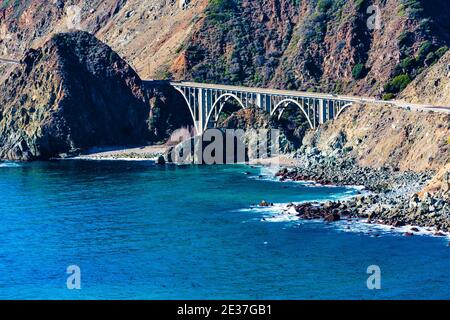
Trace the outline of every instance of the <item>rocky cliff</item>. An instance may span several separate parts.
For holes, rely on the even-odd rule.
[[[282,181],[289,179],[296,181],[316,181],[322,184],[345,185],[361,185],[372,192],[347,200],[324,203],[310,203],[293,206],[294,214],[301,219],[323,219],[328,222],[336,221],[342,219],[364,218],[370,223],[386,224],[394,228],[410,225],[425,227],[436,236],[445,236],[441,231],[450,232],[450,191],[449,187],[450,175],[449,115],[444,113],[422,112],[399,109],[388,106],[355,106],[348,109],[336,120],[323,125],[315,131],[308,132],[303,141],[304,145],[295,153],[295,168],[282,170],[278,174]],[[413,236],[419,229],[411,227],[404,235]]]
[[[165,102],[164,90],[160,88],[145,89],[137,73],[109,47],[84,31],[55,35],[40,49],[27,51],[20,64],[0,87],[0,158],[15,160],[24,160],[47,159],[63,153],[68,153],[93,147],[144,144],[153,139],[164,137],[166,133],[156,130],[163,122],[167,129],[172,122],[167,116],[153,117],[149,124],[149,115]]]
[[[129,62],[143,78],[160,78],[191,79],[200,81],[274,87],[281,88],[375,95],[391,98],[404,89],[410,81],[434,64],[445,53],[450,42],[450,26],[444,13],[450,11],[450,3],[446,0],[264,0],[260,1],[242,0],[191,0],[185,9],[179,8],[179,2],[174,0],[67,0],[47,1],[30,0],[19,2],[5,2],[0,10],[1,49],[18,58],[27,47],[40,45],[54,33],[73,27],[91,32],[109,45]],[[79,8],[79,23],[72,23],[73,13],[72,6]]]

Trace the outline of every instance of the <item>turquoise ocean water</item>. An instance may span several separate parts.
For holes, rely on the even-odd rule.
[[[244,166],[158,167],[149,162],[120,162],[64,161],[58,162],[23,164],[0,162],[0,299],[301,299],[450,299],[450,249],[448,239],[424,236],[404,237],[399,233],[379,230],[376,237],[365,227],[352,226],[351,232],[341,223],[329,225],[319,222],[303,222],[280,218],[270,219],[276,212],[251,207],[263,200],[280,203],[333,199],[352,195],[356,190],[347,188],[306,186],[298,183],[283,183],[258,177],[263,169]],[[381,268],[382,289],[373,291],[367,289],[367,269],[371,264]],[[81,290],[68,290],[66,286],[68,265],[78,265],[81,270]]]

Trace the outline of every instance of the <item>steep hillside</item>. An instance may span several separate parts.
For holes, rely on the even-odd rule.
[[[450,11],[450,3],[446,0],[263,0],[259,1],[241,0],[191,0],[184,10],[179,7],[179,2],[174,0],[61,0],[49,1],[28,0],[24,1],[4,1],[0,11],[0,49],[4,55],[19,58],[27,47],[41,45],[54,33],[73,27],[67,18],[73,5],[80,9],[80,24],[75,26],[94,34],[109,45],[134,67],[142,78],[158,78],[193,79],[198,81],[252,85],[305,90],[328,91],[381,96],[392,98],[414,78],[440,58],[445,52],[450,42],[450,26],[444,13]]]
[[[160,78],[166,75],[168,66],[173,63],[179,52],[177,51],[190,34],[195,23],[206,6],[207,0],[191,0],[187,10],[180,10],[178,1],[172,0],[67,0],[44,1],[40,0],[10,1],[3,0],[0,9],[0,56],[7,56],[19,59],[25,50],[30,47],[39,47],[55,33],[67,31],[71,28],[80,29],[91,33],[101,40],[109,45],[134,67],[142,78]],[[77,7],[80,11],[79,25],[76,13]]]
[[[414,103],[429,104],[439,106],[450,106],[450,69],[447,67],[450,66],[450,52],[448,52],[438,62],[430,68],[426,70],[415,79],[402,93],[400,97],[405,100]]]
[[[211,1],[206,11],[206,17],[184,53],[186,62],[186,72],[197,81],[223,82],[293,89],[344,92],[385,96],[390,98],[403,89],[416,75],[439,59],[448,48],[450,29],[440,13],[450,10],[450,3],[445,0],[432,0],[434,6],[430,6],[428,0],[318,0],[293,1],[289,0],[237,1],[218,1]],[[379,9],[379,26],[373,15]]]
[[[309,132],[304,139],[305,145],[316,146],[321,150],[331,152],[338,146],[355,156],[361,166],[377,167],[388,166],[402,170],[410,170],[417,171],[434,170],[438,171],[450,161],[450,131],[449,127],[450,115],[441,113],[411,111],[391,107],[369,106],[356,106],[346,110],[339,119],[326,124],[314,132]]]
[[[432,180],[428,183],[427,187],[423,191],[422,195],[426,192],[434,196],[437,196],[443,198],[448,202],[450,202],[450,163],[449,163],[440,170]]]

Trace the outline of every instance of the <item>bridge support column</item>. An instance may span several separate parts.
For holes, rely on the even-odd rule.
[[[259,109],[264,109],[263,102],[262,94],[257,94],[256,97],[256,104]]]
[[[319,120],[319,124],[324,124],[326,120],[325,119],[326,113],[324,101],[325,100],[321,99],[319,101],[319,108],[318,112]]]
[[[198,122],[197,124],[198,130],[197,134],[201,136],[204,132],[205,128],[205,112],[206,102],[204,98],[204,91],[201,87],[198,90],[197,102],[198,114]]]

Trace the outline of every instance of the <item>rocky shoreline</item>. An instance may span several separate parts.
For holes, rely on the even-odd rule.
[[[330,153],[324,153],[316,148],[302,147],[294,156],[296,167],[282,169],[275,175],[282,181],[314,181],[323,185],[354,186],[365,186],[365,192],[346,200],[318,203],[288,204],[287,211],[294,212],[298,218],[308,220],[320,219],[329,222],[338,221],[342,219],[366,219],[367,223],[373,223],[391,226],[394,229],[409,225],[417,226],[426,228],[437,236],[445,236],[450,230],[450,210],[448,180],[448,174],[445,178],[446,182],[442,191],[434,195],[422,191],[436,173],[431,171],[418,173],[409,171],[403,172],[395,168],[387,167],[376,169],[358,166],[356,160],[352,158],[346,150],[338,149]],[[410,232],[404,234],[410,236],[419,231],[412,227]]]

